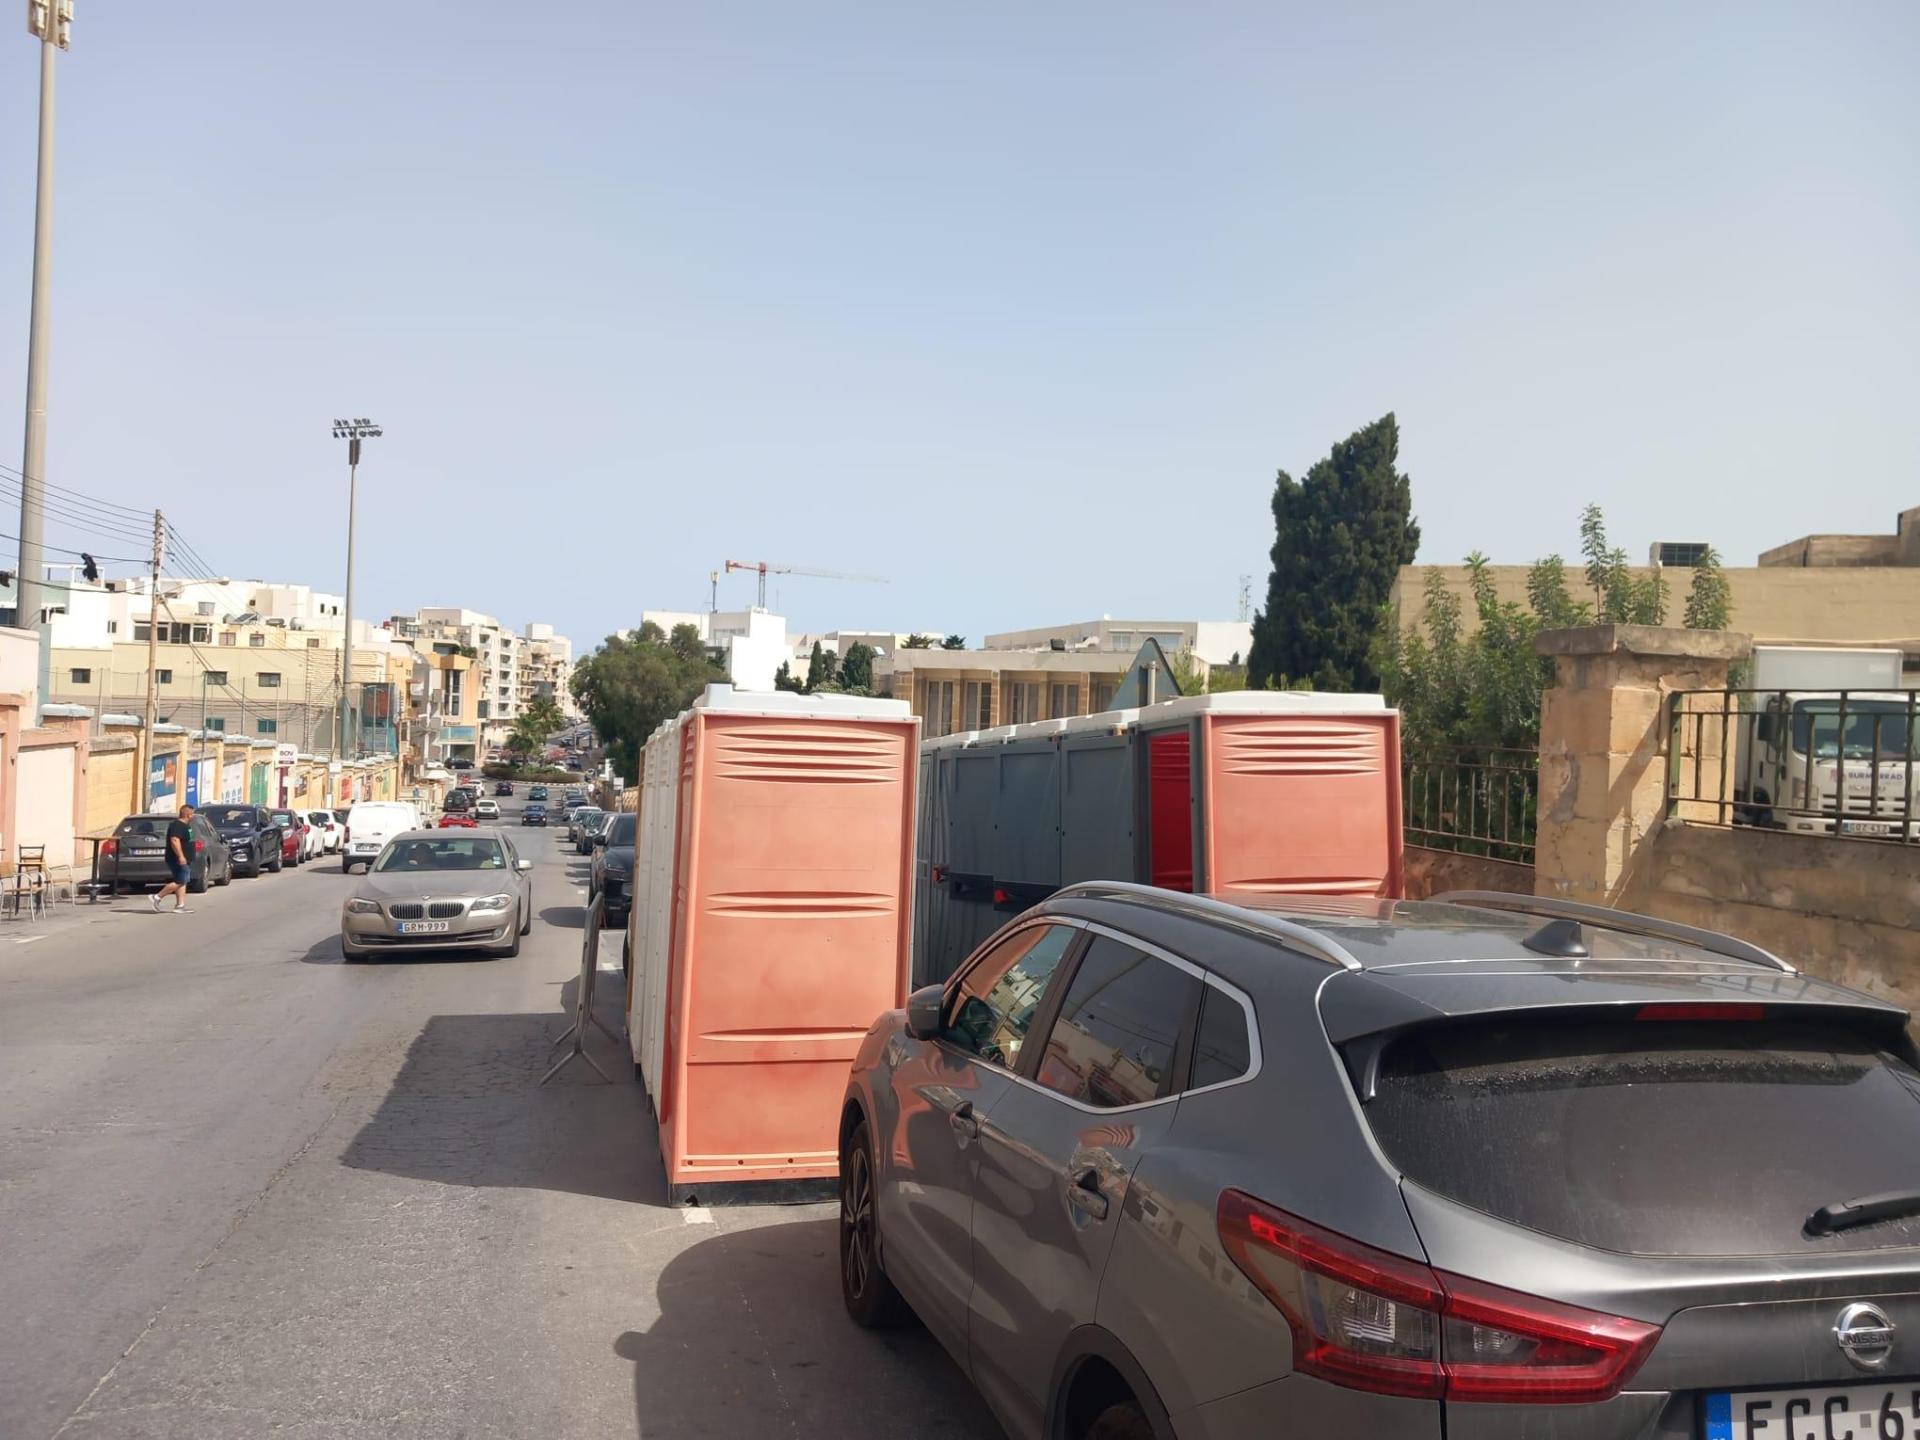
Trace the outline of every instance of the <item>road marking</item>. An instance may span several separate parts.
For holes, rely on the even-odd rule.
[[[45,935],[37,935],[13,937],[13,943],[17,945],[21,945],[38,941],[47,938]]]
[[[710,1225],[715,1223],[711,1211],[705,1207],[693,1206],[683,1210],[683,1224],[688,1225]]]

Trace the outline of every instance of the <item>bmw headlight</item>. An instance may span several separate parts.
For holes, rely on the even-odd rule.
[[[513,897],[508,894],[497,894],[484,897],[473,902],[470,908],[471,913],[479,914],[503,912],[513,905]]]
[[[348,914],[379,914],[379,908],[377,904],[370,900],[359,898],[348,899],[345,908]]]

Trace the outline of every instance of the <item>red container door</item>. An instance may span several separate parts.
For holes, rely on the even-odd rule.
[[[1151,735],[1148,740],[1151,867],[1150,884],[1184,893],[1193,891],[1193,819],[1191,803],[1191,736],[1186,728]]]
[[[1212,893],[1322,894],[1397,897],[1401,894],[1402,831],[1398,715],[1387,713],[1349,715],[1206,715],[1206,872]]]

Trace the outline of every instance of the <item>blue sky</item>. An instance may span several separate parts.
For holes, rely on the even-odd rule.
[[[216,570],[340,587],[345,463],[330,417],[365,413],[388,427],[363,466],[358,598],[363,614],[457,603],[597,640],[652,606],[703,606],[708,572],[730,556],[885,575],[887,586],[791,579],[775,589],[795,625],[988,631],[1110,614],[1231,617],[1242,573],[1264,592],[1273,471],[1299,472],[1360,423],[1396,411],[1428,561],[1572,552],[1580,506],[1599,500],[1620,543],[1709,538],[1735,563],[1807,530],[1884,530],[1919,497],[1920,7],[1908,4],[1587,7],[1101,3],[502,3],[168,4],[80,0],[75,49],[60,62],[50,481],[167,514]],[[0,49],[0,464],[18,467],[31,233],[35,49],[15,16]]]

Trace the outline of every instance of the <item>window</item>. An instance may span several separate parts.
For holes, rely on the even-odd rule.
[[[223,646],[238,646],[238,632],[228,630],[221,632],[219,642]]]
[[[925,732],[928,737],[936,737],[950,733],[953,728],[952,715],[954,682],[930,680],[925,683]]]
[[[1046,718],[1044,710],[1045,688],[1042,682],[1017,682],[1009,685],[1009,704],[1008,723],[1016,724],[1032,722]]]
[[[260,672],[256,677],[258,685],[262,688],[280,688],[282,676],[280,672]]]
[[[982,730],[992,727],[992,687],[990,682],[967,681],[962,686],[962,710],[960,725],[961,730]]]
[[[1681,567],[1690,568],[1699,566],[1710,546],[1703,542],[1660,542],[1656,548],[1656,562],[1663,567]]]
[[[1578,1244],[1629,1254],[1780,1255],[1911,1246],[1920,1242],[1920,1217],[1901,1216],[1815,1238],[1804,1233],[1804,1220],[1818,1208],[1845,1197],[1911,1190],[1920,1184],[1920,1075],[1871,1037],[1823,1019],[1766,1018],[1740,1022],[1561,1020],[1526,1013],[1413,1031],[1388,1048],[1365,1118],[1386,1155],[1409,1179],[1469,1207]]]
[[[260,734],[272,734],[277,733],[277,720],[269,718],[261,718],[256,721],[256,731]]]
[[[1055,925],[1038,925],[1016,932],[973,967],[961,983],[946,1037],[953,1043],[987,1061],[1010,1070],[1016,1068],[1029,1025],[1050,980],[1077,935],[1073,928]]]
[[[1201,1010],[1195,1041],[1189,1088],[1197,1089],[1234,1080],[1246,1074],[1251,1066],[1250,1043],[1246,1011],[1240,1002],[1216,987],[1208,985],[1203,988]]]
[[[226,728],[226,721],[224,717],[211,716],[206,719],[204,729],[224,732]]]
[[[107,632],[111,635],[118,633],[118,622],[110,619],[107,623]]]
[[[306,643],[308,648],[319,648],[322,640],[318,637],[308,637]]]
[[[1056,682],[1050,685],[1049,710],[1049,718],[1065,718],[1080,714],[1078,706],[1079,688],[1077,684]]]
[[[1198,978],[1188,972],[1106,936],[1095,936],[1075,971],[1035,1076],[1039,1084],[1097,1109],[1146,1103],[1172,1093],[1175,1051]]]
[[[251,632],[248,636],[248,643],[251,648],[263,648],[266,644],[266,635],[262,632]]]
[[[70,684],[83,685],[91,683],[91,670],[87,668],[72,668],[70,672]]]
[[[210,625],[200,624],[193,624],[190,630],[191,643],[202,644],[211,642],[212,632]],[[185,627],[175,626],[177,630]]]
[[[150,625],[146,622],[134,621],[133,639],[137,641],[144,641],[150,638]]]
[[[1118,690],[1118,680],[1104,677],[1093,677],[1090,682],[1090,700],[1089,713],[1098,713],[1112,708],[1112,701]]]
[[[216,671],[210,670],[205,672],[205,680],[207,684],[214,686],[225,686],[228,682],[228,673],[223,670]]]

